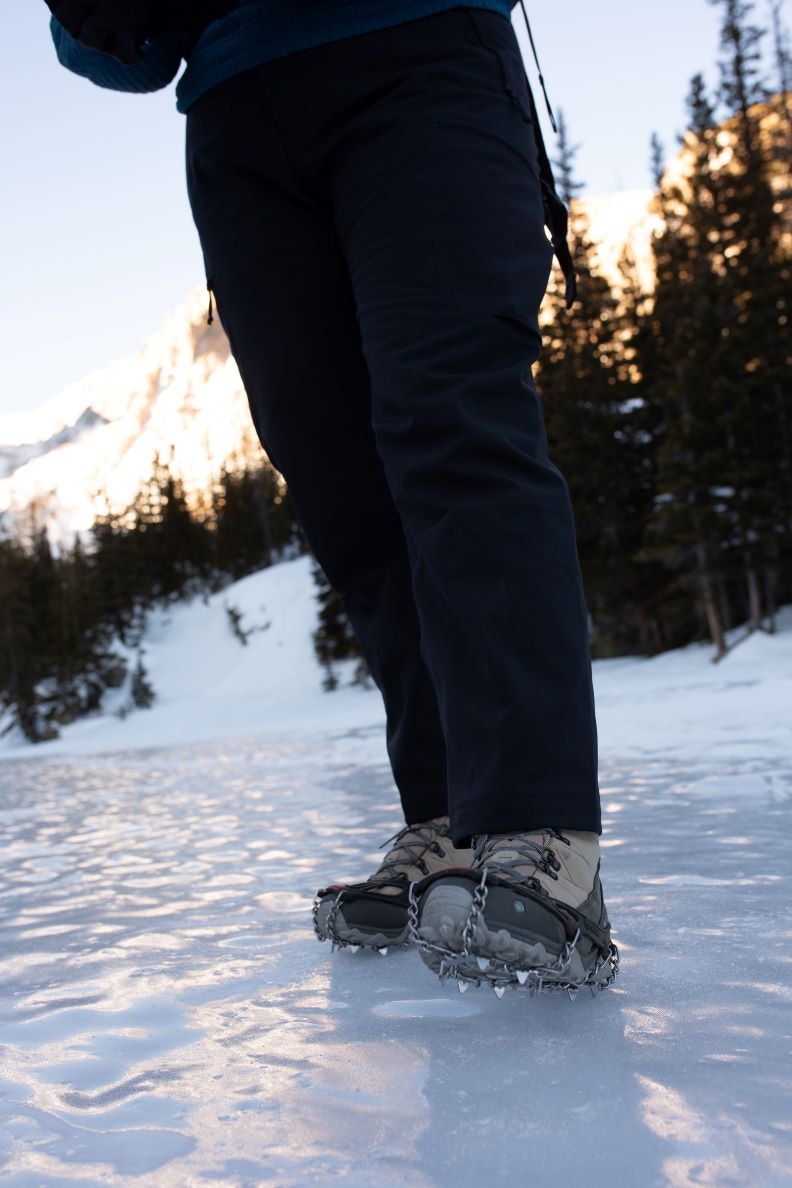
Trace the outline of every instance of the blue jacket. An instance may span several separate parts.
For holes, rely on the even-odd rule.
[[[206,28],[197,41],[190,35],[169,31],[145,43],[143,57],[132,66],[125,66],[106,54],[86,48],[72,38],[53,16],[50,26],[58,58],[64,67],[100,86],[121,91],[141,93],[162,89],[176,77],[183,58],[189,62],[176,87],[177,110],[183,114],[202,93],[229,77],[261,63],[303,49],[412,20],[459,6],[459,0],[323,0],[307,4],[293,0],[241,0],[240,6]],[[467,0],[469,6],[497,11],[508,17],[515,0]]]

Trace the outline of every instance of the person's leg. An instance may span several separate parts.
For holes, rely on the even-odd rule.
[[[384,701],[387,715],[387,747],[407,822],[418,822],[447,813],[446,754],[434,689],[420,652],[420,633],[403,530],[384,475],[371,424],[371,392],[347,270],[338,248],[329,195],[313,191],[298,174],[280,135],[266,96],[265,67],[243,73],[208,92],[188,112],[186,153],[189,196],[219,314],[244,383],[257,433],[273,464],[283,473],[307,539],[330,582],[340,595]]]
[[[407,539],[424,653],[437,691],[447,748],[451,835],[458,846],[475,834],[471,870],[438,870],[412,889],[411,934],[425,963],[443,978],[454,973],[464,986],[485,980],[501,995],[508,986],[602,989],[611,984],[619,967],[599,875],[600,814],[596,732],[586,609],[567,485],[548,455],[541,405],[530,372],[541,348],[538,314],[550,267],[528,93],[514,33],[508,21],[494,13],[458,10],[398,27],[387,39],[373,37],[342,49],[345,71],[355,98],[328,154],[341,245],[350,270],[371,381],[375,438]]]
[[[551,250],[544,232],[536,151],[519,51],[510,22],[491,12],[455,10],[342,43],[350,100],[328,160],[342,249],[350,271],[371,382],[374,431],[385,474],[408,539],[423,651],[437,692],[447,749],[451,833],[458,845],[472,835],[538,830],[545,827],[601,833],[597,747],[586,610],[567,483],[548,456],[541,404],[530,373],[541,347],[538,313],[550,270]]]
[[[477,834],[473,870],[464,870],[422,830],[407,838],[395,882],[400,907],[428,965],[476,980],[480,971],[501,993],[507,983],[608,985],[618,965],[599,883],[597,753],[586,613],[567,486],[548,456],[541,407],[530,373],[541,347],[537,315],[550,267],[550,247],[544,234],[536,154],[519,51],[509,22],[494,14],[460,9],[320,47],[265,65],[270,111],[262,111],[241,89],[226,130],[249,123],[254,141],[268,118],[322,202],[300,200],[310,209],[330,201],[338,243],[347,268],[370,381],[370,415],[385,480],[403,529],[419,625],[416,636],[438,699],[440,728],[445,737],[451,830],[456,845]],[[375,888],[327,888],[326,935],[333,936],[334,916],[370,903]],[[409,861],[419,849],[446,866],[418,880]],[[275,252],[276,270],[302,258],[297,238],[285,259]],[[255,176],[261,156],[246,154],[240,171]],[[244,262],[228,283],[249,285]],[[242,224],[259,218],[256,207],[242,211]],[[361,914],[366,936],[372,943],[373,924]],[[266,448],[270,429],[265,420],[258,427]]]

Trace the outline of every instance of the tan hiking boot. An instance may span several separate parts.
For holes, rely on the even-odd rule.
[[[566,989],[572,998],[581,985],[602,990],[614,980],[618,967],[618,951],[610,939],[610,928],[599,875],[599,838],[596,833],[548,828],[533,832],[484,835],[474,838],[474,857],[470,873],[454,872],[425,880],[413,933],[425,962],[442,978],[453,974],[464,990],[470,982],[489,982],[500,996],[508,985],[528,986],[529,990]]]
[[[577,908],[588,898],[593,888],[600,861],[599,836],[592,832],[546,830],[534,833],[482,835],[474,840],[475,853],[473,868],[498,874],[510,882],[525,881],[539,894],[546,894],[554,899]]]
[[[384,954],[389,946],[403,944],[409,941],[408,912],[410,887],[439,872],[471,867],[472,850],[454,848],[448,832],[448,817],[439,817],[403,827],[390,841],[391,846],[377,870],[364,882],[353,884],[335,884],[319,891],[314,902],[314,927],[319,940],[330,939],[334,946],[376,949]]]

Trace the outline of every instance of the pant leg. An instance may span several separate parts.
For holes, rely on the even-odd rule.
[[[548,278],[552,253],[543,228],[537,157],[519,51],[511,24],[498,14],[461,9],[390,30],[387,38],[370,34],[352,73],[359,97],[330,160],[338,231],[353,287],[371,384],[374,430],[389,486],[408,538],[424,653],[437,693],[447,748],[451,831],[457,843],[474,833],[554,827],[601,832],[595,719],[586,609],[567,482],[548,456],[542,408],[530,371],[540,352],[539,308]]]
[[[328,197],[299,180],[268,108],[260,71],[249,70],[209,91],[187,113],[187,190],[220,317],[244,383],[257,433],[273,464],[283,473],[306,537],[329,580],[342,599],[385,704],[387,749],[406,818],[411,823],[447,813],[446,756],[435,691],[422,657],[406,541],[385,477],[371,424],[371,392],[347,269],[339,250]],[[262,677],[277,681],[277,672]]]

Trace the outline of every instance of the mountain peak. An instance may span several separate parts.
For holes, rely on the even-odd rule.
[[[0,513],[5,512],[8,528],[27,507],[34,503],[48,526],[54,544],[89,528],[106,501],[116,511],[126,506],[151,472],[155,453],[165,456],[189,493],[205,490],[226,461],[255,447],[243,385],[219,320],[208,326],[206,290],[199,287],[165,317],[159,329],[145,340],[138,354],[119,358],[68,386],[36,411],[0,416]]]

